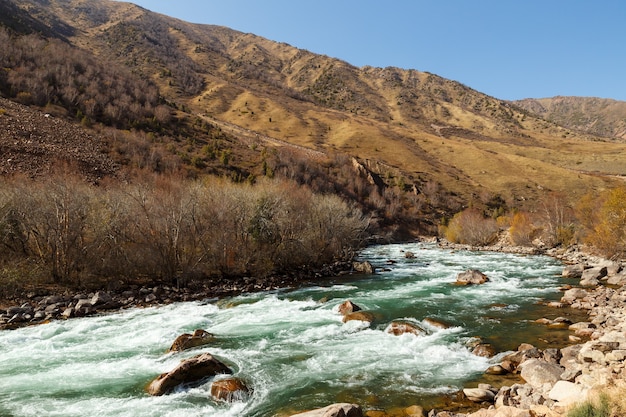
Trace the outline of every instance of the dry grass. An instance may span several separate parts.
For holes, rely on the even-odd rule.
[[[571,407],[567,413],[567,417],[622,417],[626,416],[626,387],[615,387],[599,390],[595,390],[589,395],[587,400],[582,403],[577,404]]]

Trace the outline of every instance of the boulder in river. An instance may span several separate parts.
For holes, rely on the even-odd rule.
[[[169,348],[168,352],[174,352],[181,351],[195,347],[205,345],[209,343],[215,339],[214,335],[201,329],[196,329],[193,334],[186,333],[181,335],[177,337],[170,348]]]
[[[245,401],[249,396],[251,391],[245,382],[239,378],[233,377],[226,378],[213,381],[211,388],[211,395],[214,399],[228,402],[239,401]]]
[[[578,264],[568,265],[564,267],[563,271],[562,272],[562,277],[567,278],[580,278],[585,268],[584,264]]]
[[[193,357],[183,361],[175,368],[172,371],[161,374],[150,383],[147,387],[147,391],[150,395],[157,396],[164,395],[180,385],[186,385],[191,386],[200,384],[207,378],[220,374],[232,374],[232,370],[220,361],[207,352]]]
[[[374,315],[371,313],[364,311],[358,311],[356,312],[355,312],[344,315],[343,320],[344,323],[354,320],[367,322],[371,324],[374,320]]]
[[[361,310],[361,308],[349,300],[347,300],[341,304],[338,308],[338,312],[343,315],[349,314]]]
[[[398,336],[404,334],[412,334],[417,336],[426,334],[426,332],[413,323],[398,321],[392,321],[386,329],[386,332]]]
[[[451,327],[451,325],[441,320],[427,317],[423,321],[423,323],[429,326],[440,329],[447,329]]]
[[[491,344],[487,343],[480,343],[474,347],[472,351],[472,354],[482,357],[490,358],[496,355],[496,353],[497,353],[495,349]]]
[[[358,272],[366,274],[373,274],[375,270],[371,263],[369,261],[365,261],[361,262],[355,261],[352,266],[355,271]]]
[[[358,404],[340,403],[335,404],[322,408],[292,415],[289,417],[363,417],[363,413],[361,408]]]
[[[461,285],[473,285],[482,284],[488,282],[489,278],[485,274],[478,270],[474,269],[471,269],[464,272],[458,273],[456,279],[456,284]]]
[[[467,388],[463,389],[463,393],[470,401],[478,403],[488,402],[493,404],[496,393],[490,385],[486,384],[480,384],[478,388]]]

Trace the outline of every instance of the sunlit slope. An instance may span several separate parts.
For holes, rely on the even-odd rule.
[[[431,181],[468,199],[479,193],[492,193],[520,201],[534,199],[547,191],[565,191],[573,197],[618,183],[617,176],[626,174],[626,145],[565,128],[536,116],[528,110],[478,92],[459,83],[426,72],[396,68],[355,67],[344,61],[220,26],[191,24],[124,3],[92,0],[52,0],[44,13],[74,29],[67,36],[73,43],[102,57],[119,61],[157,82],[166,98],[193,113],[238,126],[250,132],[329,153],[347,153],[380,168],[382,176],[402,177],[419,188]]]

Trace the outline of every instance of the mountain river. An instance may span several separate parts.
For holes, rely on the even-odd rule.
[[[355,402],[367,409],[386,409],[425,403],[454,392],[481,378],[483,372],[503,354],[490,359],[473,355],[466,343],[477,335],[501,352],[515,349],[522,341],[539,345],[564,335],[534,323],[534,319],[564,314],[544,307],[541,301],[558,299],[562,263],[549,257],[483,252],[444,250],[427,243],[376,245],[361,251],[359,258],[386,269],[374,275],[348,275],[301,288],[243,295],[230,298],[125,310],[114,314],[61,321],[9,331],[0,331],[0,416],[234,416],[282,416],[338,402]],[[145,386],[160,373],[170,371],[183,359],[205,352],[209,352],[233,368],[234,375],[245,380],[254,391],[247,399],[230,403],[213,401],[209,395],[211,380],[200,386],[157,397],[146,395]],[[181,353],[165,353],[177,336],[201,328],[216,335],[215,343]],[[336,307],[348,298],[377,317],[370,327],[359,321],[344,323]],[[474,286],[454,286],[456,273],[477,268],[492,279],[486,284]],[[428,332],[420,337],[408,333],[397,337],[385,331],[392,319],[412,322]],[[451,324],[447,329],[436,328],[423,321],[428,317]],[[415,253],[415,259],[405,258],[406,250]]]

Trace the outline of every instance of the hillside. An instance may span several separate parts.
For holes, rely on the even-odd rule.
[[[528,99],[512,102],[516,105],[542,117],[547,120],[569,128],[606,138],[621,140],[626,140],[626,102],[607,99],[588,97],[552,97],[554,98]]]
[[[562,126],[514,105],[427,72],[394,68],[355,67],[346,62],[220,26],[192,24],[151,12],[128,3],[90,0],[9,0],[9,5],[20,9],[25,14],[8,26],[55,36],[103,62],[116,63],[157,86],[162,97],[176,109],[177,117],[228,133],[234,139],[228,152],[255,149],[229,161],[231,166],[247,165],[243,172],[262,176],[269,161],[275,169],[309,184],[325,172],[341,171],[341,164],[324,169],[321,160],[356,157],[356,165],[378,177],[377,194],[383,196],[393,190],[405,192],[402,204],[430,206],[432,217],[442,208],[457,209],[460,205],[485,204],[500,197],[510,207],[527,206],[549,191],[565,191],[573,200],[590,191],[605,189],[626,173],[626,145]],[[373,201],[371,190],[360,196],[365,203],[383,210],[394,198]],[[207,141],[186,153],[190,162]],[[266,148],[281,151],[270,162]],[[320,168],[299,168],[303,162]],[[352,186],[351,196],[360,193]],[[297,161],[288,154],[297,153]],[[203,162],[194,168],[203,169]]]
[[[103,152],[108,146],[105,138],[87,131],[74,124],[46,113],[34,111],[26,106],[0,98],[0,148],[2,159],[0,166],[0,174],[25,174],[29,176],[46,176],[55,171],[71,168],[77,170],[86,179],[91,182],[96,182],[106,176],[114,176],[119,168],[118,164]]]

